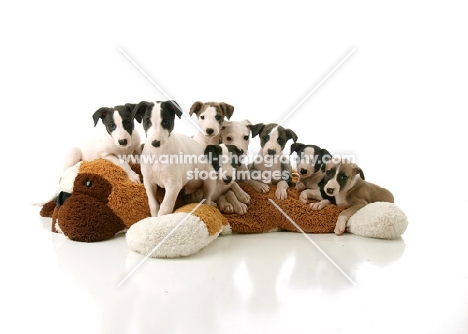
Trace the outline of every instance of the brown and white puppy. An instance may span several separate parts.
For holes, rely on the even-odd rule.
[[[327,150],[315,145],[307,145],[300,143],[293,143],[291,146],[291,154],[296,151],[298,160],[297,167],[297,171],[299,175],[299,180],[294,188],[298,191],[301,191],[299,199],[302,203],[306,204],[310,199],[318,201],[310,203],[309,207],[314,210],[320,210],[330,203],[335,204],[335,197],[327,195],[323,188],[324,184],[325,168],[326,163],[332,160],[332,156]]]
[[[388,190],[372,183],[365,181],[364,175],[362,169],[355,164],[344,159],[339,162],[331,162],[326,165],[324,183],[324,189],[329,196],[334,196],[336,201],[337,206],[345,208],[338,217],[334,233],[340,235],[345,232],[348,219],[356,212],[368,204],[376,202],[385,202],[394,203],[394,195]]]
[[[189,110],[189,115],[196,114],[201,131],[198,131],[193,138],[202,145],[216,145],[220,143],[220,131],[225,118],[230,119],[234,111],[234,107],[233,106],[223,102],[205,102],[195,101]]]
[[[227,213],[245,214],[247,211],[247,204],[250,200],[250,196],[235,182],[236,178],[236,170],[240,165],[240,157],[242,153],[238,148],[233,145],[218,144],[220,145],[207,145],[204,154],[209,164],[205,172],[206,176],[217,180],[216,185],[211,197],[211,201],[217,204],[218,209],[222,212]],[[203,197],[203,193],[201,190],[183,197],[186,203],[200,202]],[[244,200],[244,202],[238,199]]]
[[[287,190],[292,184],[292,168],[288,157],[282,154],[282,152],[288,140],[292,139],[295,143],[297,140],[297,135],[291,129],[286,129],[275,123],[264,124],[263,122],[250,126],[252,133],[252,138],[259,135],[261,148],[257,156],[249,167],[250,175],[250,179],[247,183],[252,186],[256,191],[264,193],[269,192],[269,184],[276,184],[277,188],[275,194],[276,198],[282,200],[287,198]]]

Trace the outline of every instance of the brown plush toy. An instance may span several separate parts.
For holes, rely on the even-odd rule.
[[[61,233],[73,240],[88,242],[105,240],[125,231],[128,245],[134,251],[155,257],[175,257],[191,255],[215,240],[220,234],[265,232],[277,230],[299,231],[289,219],[295,222],[305,233],[332,233],[341,208],[330,205],[319,211],[314,211],[298,200],[299,193],[290,187],[288,191],[288,199],[282,201],[275,199],[275,187],[271,185],[269,193],[264,194],[256,192],[247,185],[241,183],[241,187],[252,197],[246,215],[228,214],[221,214],[218,209],[209,205],[195,203],[184,205],[180,194],[174,213],[160,217],[150,217],[144,185],[131,182],[121,168],[103,158],[89,162],[81,162],[65,172],[60,181],[56,199],[43,206],[40,216],[52,218],[52,231]],[[348,223],[348,232],[369,237],[392,239],[397,238],[405,231],[407,224],[406,216],[392,203],[373,203],[354,214],[361,217],[355,222],[352,216]],[[165,192],[162,188],[158,193],[158,201],[162,200]],[[138,165],[133,165],[133,170],[141,175]],[[270,198],[281,208],[282,212],[269,201]],[[158,244],[164,239],[164,244]],[[157,251],[151,252],[157,247]]]

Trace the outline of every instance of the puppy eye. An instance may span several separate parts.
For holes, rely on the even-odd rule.
[[[331,173],[330,169],[329,171],[328,169],[325,173],[326,175],[330,175]]]
[[[164,127],[169,125],[169,121],[165,119],[161,122],[162,127],[163,126]]]
[[[263,141],[268,141],[269,137],[268,135],[264,135],[262,138]]]
[[[218,122],[219,121],[223,118],[219,115],[216,115],[215,118]]]
[[[248,139],[249,141],[249,135],[248,137],[247,135],[242,138],[247,141]]]
[[[279,143],[277,144],[283,145],[284,141],[282,138],[278,138],[277,142]]]
[[[228,136],[226,139],[229,141],[232,141],[232,137]]]
[[[147,128],[151,126],[151,120],[147,118],[147,119],[144,120],[144,126]]]
[[[200,119],[204,120],[205,118],[205,116],[203,115],[199,117],[201,118]]]
[[[340,180],[343,181],[347,180],[348,177],[344,174],[340,174],[339,177]]]
[[[116,125],[113,123],[109,123],[108,127],[109,127],[110,130],[115,130],[116,129]]]

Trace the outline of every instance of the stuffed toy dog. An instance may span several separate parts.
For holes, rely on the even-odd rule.
[[[205,204],[184,204],[182,193],[178,196],[175,213],[159,217],[150,217],[146,193],[143,185],[132,182],[122,168],[104,159],[98,159],[90,162],[81,162],[64,172],[60,181],[55,200],[45,204],[41,209],[40,216],[52,218],[52,231],[62,233],[72,240],[86,242],[104,241],[125,232],[129,248],[145,255],[151,253],[151,257],[174,257],[187,256],[195,253],[223,234],[268,232],[278,230],[296,232],[301,231],[308,233],[333,233],[338,215],[343,210],[331,204],[320,211],[310,210],[309,206],[298,201],[299,193],[291,187],[286,200],[277,200],[275,196],[275,187],[271,187],[268,193],[258,193],[247,185],[240,183],[241,187],[252,197],[245,215],[223,214],[216,208]],[[395,204],[379,202],[367,205],[349,219],[347,231],[360,236],[387,239],[399,238],[406,229],[408,223],[405,215]],[[157,195],[159,201],[164,197],[164,189],[160,189]],[[132,169],[141,175],[138,165],[133,165]],[[269,199],[273,200],[281,210],[271,203]]]

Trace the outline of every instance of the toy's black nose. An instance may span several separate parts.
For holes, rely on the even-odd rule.
[[[58,208],[59,207],[64,204],[64,203],[71,195],[72,194],[67,192],[61,191],[54,200],[54,201]]]
[[[214,129],[210,128],[208,128],[207,127],[206,132],[208,135],[212,135],[214,133]]]
[[[227,176],[223,178],[223,180],[225,184],[229,184],[232,180],[232,176]]]
[[[300,173],[303,175],[307,174],[307,169],[301,168]]]
[[[118,143],[122,146],[128,145],[127,144],[127,139],[121,139],[117,141],[119,142]]]
[[[158,147],[160,146],[161,142],[157,140],[153,140],[151,143],[152,146],[157,148]]]
[[[268,155],[275,155],[276,154],[276,150],[272,149],[268,149],[267,151]]]
[[[327,188],[326,191],[328,194],[333,194],[334,190],[334,188]]]

